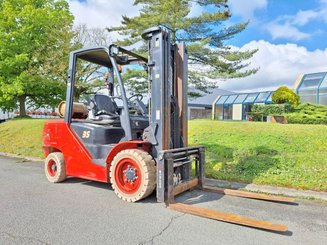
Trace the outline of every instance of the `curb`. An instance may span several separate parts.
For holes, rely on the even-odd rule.
[[[24,159],[30,161],[42,162],[45,160],[40,158],[34,157],[24,156],[16,154],[1,152],[0,151],[0,156],[10,157],[15,158]]]
[[[223,188],[240,189],[244,189],[248,191],[255,192],[260,192],[270,194],[279,195],[283,195],[293,197],[312,198],[319,199],[325,201],[327,201],[327,192],[323,192],[308,190],[300,190],[291,188],[263,185],[249,184],[245,184],[236,182],[232,182],[221,180],[209,179],[205,179],[206,184]]]

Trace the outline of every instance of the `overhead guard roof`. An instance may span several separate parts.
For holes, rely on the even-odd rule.
[[[114,47],[112,44],[109,48],[107,47],[97,47],[91,48],[81,49],[74,51],[73,51],[79,59],[83,59],[83,60],[103,66],[108,67],[112,67],[112,65],[109,56],[110,52],[110,48]],[[147,59],[143,57],[132,52],[117,46],[115,46],[118,50],[118,55],[113,55],[113,56],[116,60],[117,64],[123,65],[134,64],[143,64],[147,63]]]

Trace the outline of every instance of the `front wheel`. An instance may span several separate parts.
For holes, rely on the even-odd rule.
[[[144,198],[148,196],[152,193],[155,188],[156,184],[156,168],[155,163],[151,155],[143,150],[135,149],[128,150],[124,150],[118,153],[113,160],[110,169],[110,180],[113,189],[119,198],[129,202],[135,202]]]
[[[52,152],[54,153],[50,153],[45,160],[45,173],[48,180],[53,183],[56,183],[64,181],[66,178],[66,169],[65,165],[64,158],[63,154],[60,152]]]

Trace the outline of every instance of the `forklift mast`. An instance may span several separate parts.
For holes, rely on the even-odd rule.
[[[148,63],[148,69],[151,98],[150,124],[155,133],[158,144],[155,148],[157,152],[164,150],[173,149],[187,146],[187,58],[187,52],[185,44],[171,44],[170,32],[162,27],[154,27],[143,32],[142,37],[148,41],[149,56]]]
[[[198,147],[188,148],[187,143],[187,50],[185,44],[171,44],[170,31],[163,27],[153,27],[143,32],[142,37],[148,41],[148,48],[149,52],[148,63],[148,72],[150,88],[151,106],[149,116],[149,126],[144,133],[144,139],[152,143],[152,155],[155,159],[157,164],[157,201],[169,203],[173,201],[173,189],[182,183],[185,187],[192,181],[190,175],[192,166],[191,155],[195,155],[199,177],[200,183],[203,178],[204,162],[204,147]]]

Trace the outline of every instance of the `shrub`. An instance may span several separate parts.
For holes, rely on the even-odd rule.
[[[316,112],[327,113],[327,106],[321,105],[312,104],[308,103],[306,103],[300,105],[295,108],[295,111],[299,112],[300,111],[311,112],[309,111],[313,112]]]
[[[299,96],[292,91],[292,90],[285,86],[282,86],[279,88],[273,93],[272,98],[273,103],[278,104],[286,104],[284,103],[290,104],[294,107],[298,106],[300,104],[300,100]]]
[[[285,114],[286,117],[289,123],[300,124],[327,124],[327,106],[317,105],[307,103],[298,106],[295,108],[293,113]]]
[[[292,106],[288,104],[276,104],[266,105],[254,104],[252,110],[253,116],[253,120],[256,121],[260,121],[270,115],[282,115],[286,113],[288,113],[292,111]]]

